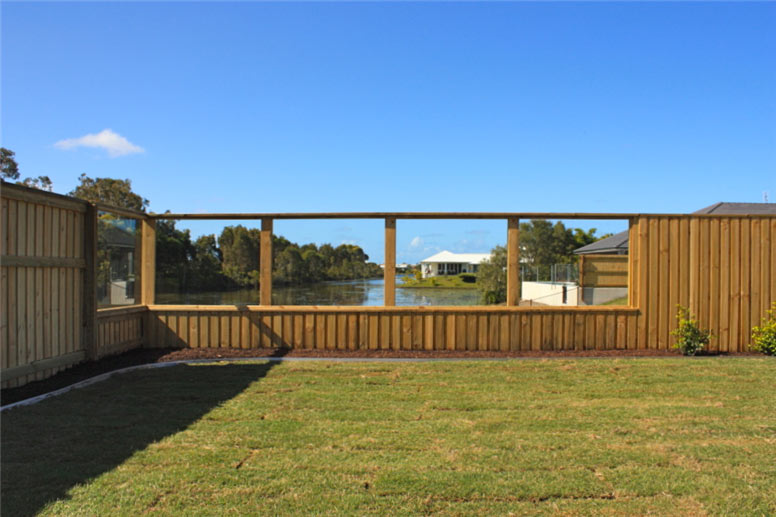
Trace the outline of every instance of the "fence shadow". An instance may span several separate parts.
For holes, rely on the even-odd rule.
[[[4,515],[24,516],[37,514],[48,504],[68,497],[69,490],[115,468],[135,453],[164,438],[184,430],[214,408],[238,395],[250,384],[266,376],[279,361],[256,364],[193,366],[176,366],[158,370],[147,370],[117,376],[107,381],[29,406],[10,410],[2,414],[0,473],[2,481],[1,497]]]

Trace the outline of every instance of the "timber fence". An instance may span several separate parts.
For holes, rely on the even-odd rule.
[[[776,215],[491,213],[202,214],[147,214],[101,205],[4,183],[2,187],[0,323],[0,340],[2,387],[11,387],[47,377],[74,364],[139,347],[212,347],[233,348],[292,347],[322,349],[457,350],[517,351],[538,350],[638,350],[671,348],[677,304],[688,306],[703,327],[712,329],[711,351],[742,352],[748,349],[752,325],[757,325],[776,296]],[[385,307],[271,306],[271,230],[275,219],[317,219],[362,218],[385,219]],[[507,223],[507,302],[505,306],[465,307],[395,307],[395,257],[396,221],[407,219],[501,219]],[[154,304],[155,219],[249,219],[261,221],[260,306],[187,306]],[[628,306],[519,307],[519,219],[620,219],[629,221],[629,253],[626,258],[585,257],[579,281],[585,285],[621,285],[625,278],[628,289]],[[137,305],[98,310],[96,302],[97,211],[107,211],[140,221],[138,284],[139,299]]]

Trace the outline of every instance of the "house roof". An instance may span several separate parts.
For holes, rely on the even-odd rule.
[[[615,254],[627,252],[628,248],[628,230],[626,230],[599,240],[575,250],[574,254],[589,254],[593,253],[598,254]]]
[[[763,214],[776,214],[776,203],[747,203],[725,202],[719,202],[709,206],[693,212],[695,214],[708,214],[731,215],[743,215],[752,214],[756,215]]]
[[[457,263],[478,264],[485,260],[489,259],[491,255],[490,253],[455,253],[445,250],[436,254],[421,261],[421,263]]]
[[[693,212],[695,214],[741,215],[752,214],[776,214],[776,203],[748,203],[726,202],[719,202],[709,206]],[[627,252],[628,248],[628,232],[627,230],[574,250],[574,254],[589,254],[594,253],[598,254]]]
[[[113,225],[108,225],[101,230],[104,232],[104,244],[109,247],[113,247],[134,248],[136,245],[136,238],[131,232],[123,228]]]

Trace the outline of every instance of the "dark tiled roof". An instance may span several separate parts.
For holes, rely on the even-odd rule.
[[[581,247],[575,250],[574,253],[579,254],[591,254],[589,253],[603,254],[607,253],[614,254],[627,252],[628,248],[628,231],[626,230]]]
[[[724,202],[720,202],[693,212],[696,214],[708,214],[731,215],[744,215],[751,214],[755,215],[762,214],[776,214],[776,203],[746,203]]]
[[[103,229],[104,233],[104,241],[106,246],[113,247],[134,248],[136,245],[136,238],[130,231],[113,225],[109,225]]]
[[[768,214],[772,214],[776,215],[776,203],[747,203],[725,202],[719,202],[692,213],[697,214],[738,215],[754,214],[752,215]],[[596,253],[600,254],[609,253],[620,253],[627,252],[628,248],[628,230],[600,240],[588,245],[581,247],[574,251],[575,254],[585,254]]]

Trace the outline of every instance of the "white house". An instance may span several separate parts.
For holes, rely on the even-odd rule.
[[[476,273],[480,263],[490,258],[490,253],[454,253],[444,250],[420,262],[421,270],[423,278],[442,275],[456,275],[462,273]]]

